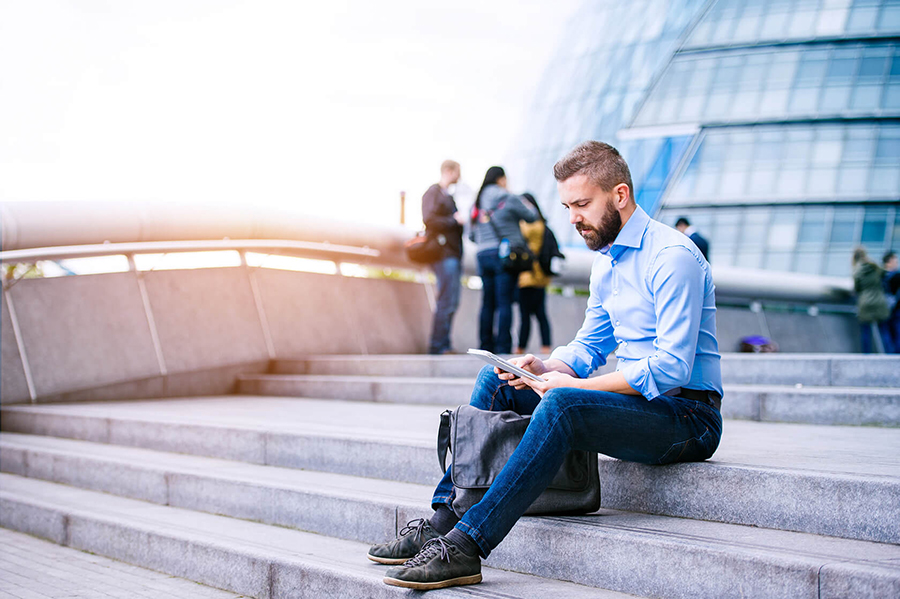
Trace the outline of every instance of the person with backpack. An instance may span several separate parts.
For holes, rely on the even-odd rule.
[[[537,212],[528,206],[520,196],[512,194],[507,190],[507,180],[504,169],[498,166],[491,166],[487,171],[482,185],[478,192],[471,216],[471,235],[477,246],[477,259],[478,273],[482,281],[482,302],[479,320],[480,349],[502,354],[510,354],[512,350],[512,306],[516,292],[519,273],[511,270],[504,265],[502,252],[509,253],[510,247],[525,247],[525,241],[519,228],[519,221],[534,222],[538,217]]]
[[[891,312],[887,297],[884,291],[882,279],[884,272],[876,263],[869,258],[868,254],[864,248],[859,247],[854,250],[852,261],[853,269],[854,290],[857,295],[857,317],[860,324],[862,353],[873,353],[873,345],[876,353],[893,353],[893,345],[891,336],[888,329],[888,320]]]
[[[537,202],[532,194],[523,192],[522,197],[537,211],[538,219],[532,223],[520,222],[520,229],[532,253],[538,258],[534,262],[531,270],[519,274],[519,292],[520,324],[517,353],[525,354],[530,334],[532,316],[537,319],[541,338],[541,354],[548,355],[551,350],[551,327],[546,312],[546,292],[552,276],[551,261],[554,257],[562,258],[555,236],[548,226]]]

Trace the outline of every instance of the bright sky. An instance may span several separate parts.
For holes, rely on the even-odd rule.
[[[456,0],[452,2],[333,0],[326,2],[271,0],[6,0],[0,4],[0,201],[74,200],[165,201],[269,205],[360,222],[398,223],[400,190],[407,191],[407,220],[418,221],[420,195],[439,177],[439,163],[447,157],[462,162],[463,184],[476,190],[487,167],[504,161],[522,127],[539,78],[580,0]]]

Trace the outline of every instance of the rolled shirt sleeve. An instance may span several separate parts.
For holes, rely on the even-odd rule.
[[[697,256],[684,246],[670,246],[660,251],[648,271],[647,286],[652,294],[656,319],[656,335],[653,354],[625,365],[620,371],[630,386],[648,399],[653,399],[674,388],[686,385],[691,377],[691,371],[697,347],[708,271],[702,266]]]
[[[596,369],[606,364],[606,358],[616,347],[613,328],[608,312],[603,308],[599,293],[594,293],[594,285],[598,283],[592,270],[590,286],[592,290],[586,310],[584,323],[573,341],[566,345],[556,348],[551,354],[550,358],[560,360],[569,366],[579,378],[586,378]]]

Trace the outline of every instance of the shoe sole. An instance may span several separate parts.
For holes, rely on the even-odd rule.
[[[408,558],[387,558],[375,556],[367,554],[368,559],[372,561],[380,564],[391,565],[400,565],[411,559],[412,555]]]
[[[428,583],[401,580],[393,578],[385,577],[382,581],[388,585],[413,589],[416,590],[430,590],[456,586],[476,584],[482,582],[482,575],[479,573],[474,575]]]

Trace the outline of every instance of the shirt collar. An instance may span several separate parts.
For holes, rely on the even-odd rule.
[[[606,253],[611,253],[614,257],[618,257],[627,247],[640,248],[644,232],[651,218],[647,214],[640,206],[636,206],[635,210],[623,227],[612,244],[608,248],[604,248],[601,252]]]

